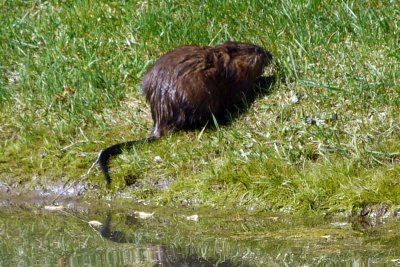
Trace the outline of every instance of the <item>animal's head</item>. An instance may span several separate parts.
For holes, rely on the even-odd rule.
[[[228,77],[237,81],[244,80],[253,81],[262,75],[264,68],[270,64],[273,58],[272,54],[261,47],[256,45],[237,42],[228,42],[218,45],[216,49],[222,54],[224,67],[226,68],[226,72]]]

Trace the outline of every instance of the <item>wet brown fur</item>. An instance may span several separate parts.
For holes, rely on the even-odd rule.
[[[202,127],[214,116],[218,119],[224,116],[229,111],[240,105],[245,99],[253,97],[256,80],[262,75],[264,68],[272,61],[272,54],[260,47],[255,45],[236,42],[227,42],[215,47],[185,46],[176,49],[162,56],[147,73],[142,84],[142,89],[145,96],[150,105],[154,126],[149,136],[145,141],[149,142],[162,136],[176,129],[184,129]],[[107,167],[109,158],[122,152],[123,148],[135,145],[138,141],[133,141],[114,145],[100,152],[98,162],[106,178],[107,186],[111,181]]]

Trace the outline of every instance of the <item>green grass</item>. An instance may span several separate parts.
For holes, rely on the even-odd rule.
[[[383,4],[379,1],[298,1],[124,1],[110,2],[80,1],[1,1],[0,6],[0,140],[0,179],[10,185],[27,184],[31,187],[51,181],[75,181],[93,164],[99,150],[113,143],[146,137],[152,125],[148,107],[140,93],[140,82],[146,71],[159,56],[176,47],[186,44],[215,45],[230,39],[260,44],[273,53],[279,66],[278,81],[271,94],[256,101],[246,114],[229,125],[212,130],[176,133],[146,147],[140,148],[113,161],[114,190],[123,190],[125,178],[134,182],[133,198],[168,205],[187,203],[219,207],[240,205],[248,208],[306,212],[329,212],[348,211],[364,205],[383,203],[393,206],[400,205],[400,62],[400,5],[396,0]],[[104,184],[103,178],[97,169],[88,178],[93,184]],[[168,191],[156,184],[170,184]],[[153,163],[156,155],[163,160],[159,163]]]

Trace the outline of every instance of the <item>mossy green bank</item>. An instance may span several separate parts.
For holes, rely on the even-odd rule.
[[[0,180],[16,188],[24,186],[35,188],[56,181],[71,183],[79,179],[91,166],[100,150],[114,143],[147,137],[152,125],[149,109],[140,92],[140,82],[148,68],[165,52],[185,44],[214,45],[230,40],[255,43],[272,52],[277,59],[273,68],[278,80],[269,94],[256,100],[249,110],[230,125],[189,132],[178,132],[151,144],[128,151],[112,162],[113,192],[125,191],[136,201],[146,201],[165,205],[236,206],[252,209],[326,213],[347,212],[366,205],[384,204],[393,207],[400,205],[400,22],[400,3],[396,1],[317,1],[310,0],[268,1],[0,1]],[[95,168],[84,181],[101,187],[100,194],[106,194],[103,175]]]

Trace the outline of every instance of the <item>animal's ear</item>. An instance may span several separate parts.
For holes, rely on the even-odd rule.
[[[232,64],[233,62],[232,58],[234,58],[234,53],[237,52],[237,48],[233,46],[225,46],[220,48],[220,58],[222,62],[223,72],[223,77],[226,81],[230,81],[235,80],[236,74],[237,76],[237,71],[236,66]]]
[[[231,58],[231,56],[227,48],[225,48],[223,52],[223,53],[220,54],[222,59],[224,69],[228,68],[230,64]]]

